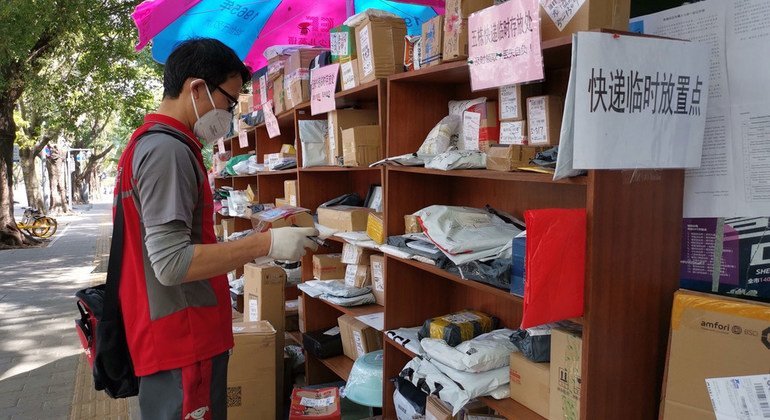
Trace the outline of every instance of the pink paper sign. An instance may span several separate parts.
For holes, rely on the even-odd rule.
[[[278,122],[273,112],[273,104],[272,99],[263,104],[263,108],[265,119],[265,123],[267,130],[269,138],[274,138],[280,135],[280,130]]]
[[[541,80],[544,78],[540,33],[539,4],[537,0],[511,1],[485,9],[471,15],[469,19],[469,63],[472,91],[483,90],[513,84],[518,84]]]
[[[224,138],[220,137],[221,138],[217,139],[217,152],[220,153],[224,153],[225,151]]]
[[[336,63],[319,68],[311,69],[310,74],[311,106],[311,114],[316,115],[336,110],[335,93],[340,65]]]
[[[239,146],[242,148],[248,148],[249,144],[248,139],[248,135],[246,131],[240,131],[239,134]]]

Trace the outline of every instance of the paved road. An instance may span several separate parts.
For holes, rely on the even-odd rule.
[[[77,312],[74,302],[74,292],[89,285],[93,277],[92,272],[97,264],[97,245],[104,236],[110,233],[110,203],[99,203],[75,209],[76,215],[59,218],[60,227],[51,244],[47,248],[0,251],[0,419],[60,419],[69,417],[80,346],[72,324]]]

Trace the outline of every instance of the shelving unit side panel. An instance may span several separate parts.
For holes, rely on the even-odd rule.
[[[681,226],[682,222],[683,170],[664,170],[660,171],[593,171],[589,174],[585,304],[583,348],[581,417],[585,419],[604,418],[649,419],[657,416],[666,352],[673,295],[679,284]]]

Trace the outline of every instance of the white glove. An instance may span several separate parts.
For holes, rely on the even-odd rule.
[[[306,248],[316,251],[319,246],[308,237],[318,235],[318,231],[314,228],[285,227],[283,228],[270,229],[271,237],[271,246],[267,256],[277,260],[288,261],[299,261],[306,253]]]

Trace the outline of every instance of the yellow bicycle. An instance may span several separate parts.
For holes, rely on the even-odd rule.
[[[56,219],[45,215],[36,208],[28,207],[24,207],[24,214],[21,222],[17,223],[18,228],[23,230],[33,236],[41,238],[50,238],[57,231],[58,225]]]

